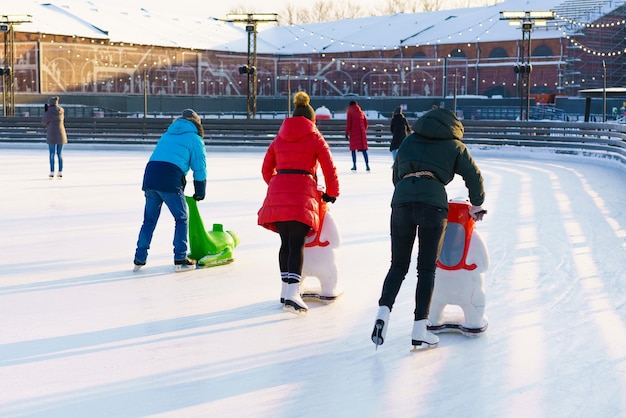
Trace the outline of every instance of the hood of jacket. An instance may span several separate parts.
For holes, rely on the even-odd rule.
[[[277,134],[284,140],[290,142],[294,142],[317,131],[315,123],[303,116],[293,116],[285,119],[282,124]]]
[[[182,118],[178,118],[168,127],[167,132],[171,134],[178,135],[190,133],[195,133],[193,134],[199,135],[198,129],[194,123],[189,120]]]
[[[462,140],[464,133],[464,128],[462,124],[454,114],[448,110],[441,108],[436,108],[429,111],[422,116],[413,124],[412,129],[415,133],[423,137],[434,139],[451,139]]]

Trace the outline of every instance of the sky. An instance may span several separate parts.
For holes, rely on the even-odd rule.
[[[469,146],[485,179],[487,216],[475,227],[489,249],[491,263],[484,277],[488,329],[480,338],[470,338],[457,334],[440,334],[438,347],[410,352],[416,277],[413,263],[394,306],[385,343],[376,350],[370,339],[382,283],[389,264],[389,204],[392,192],[390,152],[384,148],[370,149],[370,173],[365,172],[361,154],[354,174],[347,149],[333,149],[342,192],[330,211],[342,236],[336,257],[343,296],[331,305],[312,303],[305,318],[283,311],[279,303],[278,236],[256,225],[256,214],[267,189],[259,173],[264,149],[207,147],[207,198],[197,204],[206,227],[218,222],[240,236],[233,264],[181,273],[174,273],[171,243],[174,221],[165,209],[156,230],[146,267],[133,274],[132,260],[145,202],[139,185],[152,146],[94,146],[71,143],[64,147],[64,178],[49,180],[46,144],[0,144],[0,185],[3,191],[0,224],[0,416],[37,418],[100,417],[218,417],[222,418],[415,417],[626,417],[626,212],[623,193],[626,188],[626,168],[609,161],[542,150]],[[457,178],[447,188],[449,197],[467,196],[463,182]],[[448,306],[447,315],[459,315],[458,307]],[[315,278],[309,277],[304,286],[315,287]]]

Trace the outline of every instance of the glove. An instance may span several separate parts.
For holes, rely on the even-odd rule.
[[[194,190],[193,199],[197,201],[201,201],[205,198],[206,188],[206,181],[198,181],[194,180]]]
[[[322,195],[322,199],[324,202],[335,203],[336,199],[337,199],[336,197],[332,197],[327,194],[328,193],[323,193]]]
[[[476,221],[481,221],[486,213],[487,213],[487,210],[483,209],[482,206],[473,206],[473,204],[469,210],[469,212],[470,216]]]
[[[349,141],[349,135],[347,134],[345,134],[345,139]]]

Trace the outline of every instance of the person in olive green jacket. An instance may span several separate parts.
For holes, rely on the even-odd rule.
[[[475,220],[481,220],[486,212],[482,207],[485,198],[482,175],[466,146],[461,142],[465,128],[452,112],[442,108],[434,108],[423,115],[412,126],[413,133],[406,137],[400,147],[393,165],[393,183],[395,188],[391,203],[392,210],[390,223],[391,235],[391,265],[383,283],[382,293],[378,302],[379,308],[371,340],[378,346],[384,342],[390,313],[402,283],[408,271],[416,234],[418,238],[417,270],[418,282],[415,298],[414,322],[412,334],[412,342],[414,346],[425,344],[436,345],[439,337],[427,331],[427,322],[434,285],[436,264],[442,246],[444,233],[447,225],[448,199],[445,187],[458,173],[464,180],[468,190],[471,205],[470,214]]]

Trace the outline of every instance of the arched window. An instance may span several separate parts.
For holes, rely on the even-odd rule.
[[[466,58],[466,56],[464,52],[460,49],[453,50],[455,51],[450,52],[449,57],[454,58]]]
[[[533,50],[532,55],[533,56],[553,56],[553,53],[550,47],[544,45],[540,45]]]
[[[507,52],[504,48],[500,47],[496,47],[491,50],[491,51],[489,55],[489,58],[504,58],[508,57],[508,53]]]

